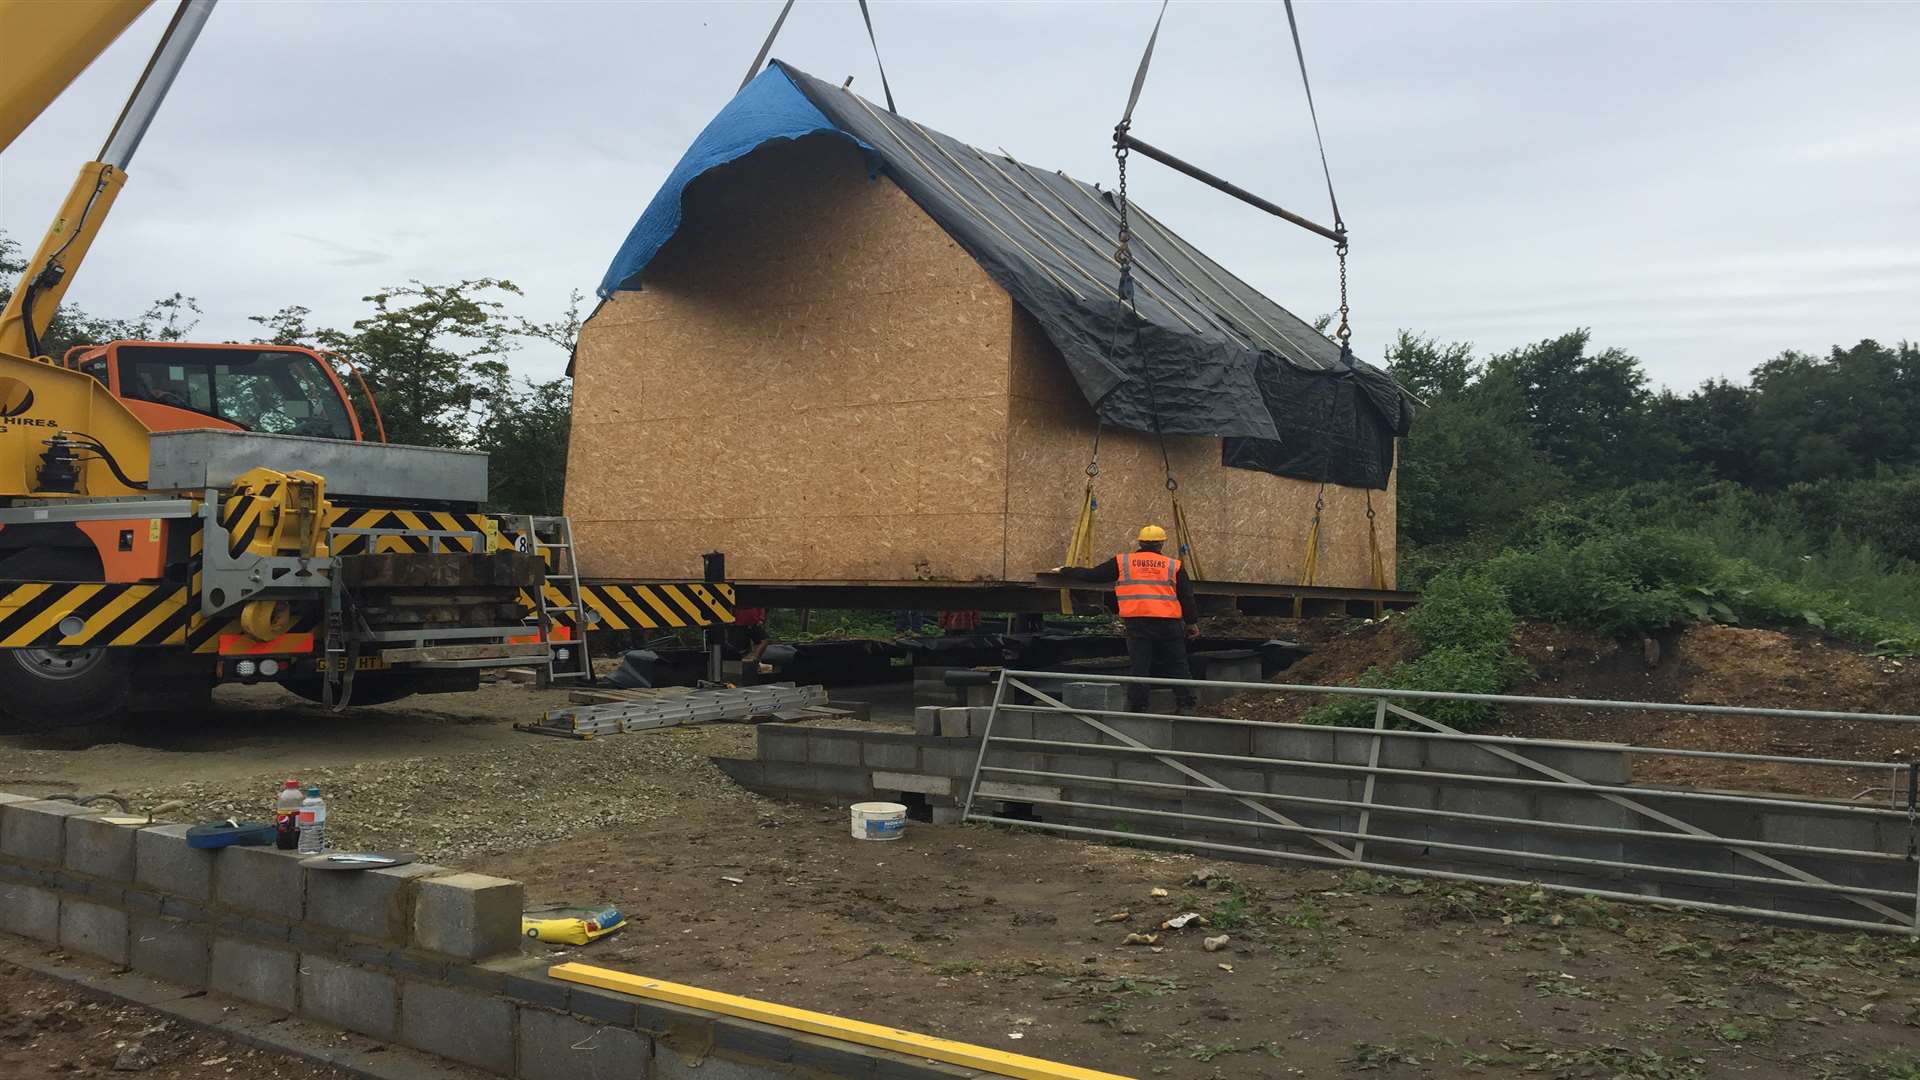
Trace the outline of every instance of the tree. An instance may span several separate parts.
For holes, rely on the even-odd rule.
[[[1589,331],[1584,328],[1499,355],[1488,363],[1488,373],[1510,381],[1520,391],[1536,446],[1580,487],[1600,487],[1657,475],[1669,464],[1673,448],[1658,444],[1648,415],[1649,393],[1640,360],[1616,348],[1588,355]]]
[[[1463,393],[1480,373],[1480,365],[1473,360],[1471,343],[1458,342],[1442,346],[1433,339],[1401,330],[1394,345],[1386,350],[1387,369],[1397,382],[1417,398],[1428,403]]]
[[[509,392],[509,369],[503,358],[512,351],[514,331],[503,302],[489,294],[521,294],[515,285],[500,278],[475,278],[448,285],[430,285],[416,280],[363,298],[374,306],[373,314],[354,323],[351,331],[311,330],[315,343],[348,359],[366,379],[383,415],[390,442],[449,447],[471,444],[491,397]],[[295,307],[255,320],[282,336],[305,331],[306,310]]]
[[[495,395],[473,445],[489,455],[490,502],[494,509],[511,512],[548,515],[562,512],[571,412],[571,379],[561,378],[541,383],[523,379],[521,386]]]
[[[1506,375],[1482,373],[1465,345],[1442,346],[1404,333],[1388,359],[1397,378],[1405,373],[1427,405],[1415,418],[1409,435],[1402,441],[1398,477],[1398,518],[1400,535],[1411,545],[1435,545],[1461,540],[1480,532],[1506,532],[1536,507],[1563,494],[1567,479],[1534,444],[1523,393]]]

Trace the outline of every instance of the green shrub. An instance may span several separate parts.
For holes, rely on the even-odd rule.
[[[1515,625],[1515,618],[1502,589],[1487,577],[1476,573],[1452,571],[1437,576],[1428,583],[1418,606],[1407,616],[1407,626],[1423,650],[1452,647],[1473,649],[1503,647],[1511,640]]]
[[[1508,642],[1502,640],[1498,645],[1473,648],[1442,646],[1397,664],[1386,673],[1371,667],[1358,681],[1359,686],[1421,691],[1484,694],[1500,694],[1526,673],[1524,665],[1512,654]],[[1477,702],[1427,700],[1405,702],[1402,706],[1449,726],[1469,731],[1490,724],[1498,715],[1498,706]],[[1303,719],[1306,723],[1336,726],[1365,726],[1372,723],[1376,706],[1371,698],[1343,697],[1311,709]]]

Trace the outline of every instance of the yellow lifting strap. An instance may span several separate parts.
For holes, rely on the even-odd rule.
[[[1387,588],[1385,568],[1378,537],[1376,514],[1371,502],[1371,490],[1366,493],[1366,513],[1370,554],[1370,573],[1371,587],[1377,591],[1383,591]],[[1373,604],[1375,619],[1379,618],[1384,612],[1383,601],[1376,599]]]
[[[1177,546],[1177,554],[1190,581],[1206,580],[1184,512],[1176,495],[1172,499],[1173,537]]]
[[[1081,510],[1068,545],[1063,566],[1087,567],[1092,565],[1095,524],[1097,512],[1097,499],[1094,492],[1093,474],[1089,473]],[[1060,592],[1061,614],[1067,615],[1075,614],[1071,590],[1062,588]]]
[[[1322,516],[1324,510],[1326,485],[1322,483],[1318,492],[1303,559],[1300,585],[1311,586],[1316,583],[1321,538]],[[1303,618],[1304,596],[1296,595],[1293,607],[1294,619]]]

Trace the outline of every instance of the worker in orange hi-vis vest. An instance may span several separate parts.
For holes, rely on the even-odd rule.
[[[1190,679],[1186,639],[1198,636],[1199,607],[1190,581],[1179,560],[1162,553],[1168,537],[1163,527],[1149,524],[1138,532],[1138,548],[1092,568],[1058,567],[1053,573],[1079,581],[1113,584],[1119,613],[1125,627],[1132,676]],[[1127,684],[1129,711],[1145,712],[1150,687],[1141,684]],[[1176,699],[1182,712],[1191,712],[1197,702],[1192,687],[1176,687]]]

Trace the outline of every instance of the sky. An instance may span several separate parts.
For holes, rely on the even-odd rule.
[[[1401,328],[1498,352],[1580,327],[1641,357],[1656,383],[1683,391],[1712,376],[1737,378],[1780,351],[1920,336],[1920,4],[1300,2],[1296,3],[1337,194],[1353,237],[1350,278],[1356,350],[1376,359]],[[616,248],[683,150],[737,88],[780,6],[779,0],[703,3],[223,0],[129,170],[129,182],[67,298],[95,314],[130,315],[175,290],[197,297],[205,313],[196,338],[251,338],[248,316],[305,304],[318,325],[344,326],[366,312],[365,294],[411,279],[509,278],[525,291],[512,308],[538,320],[558,315],[574,288],[591,295]],[[1110,138],[1158,4],[1150,2],[871,2],[898,109],[928,127],[1108,186],[1113,178]],[[1172,0],[1134,126],[1135,134],[1310,218],[1327,219],[1326,193],[1281,5]],[[33,248],[80,165],[95,154],[172,10],[166,1],[149,11],[0,157],[0,230]],[[1304,318],[1333,310],[1338,294],[1330,244],[1139,158],[1129,174],[1133,198],[1209,254]],[[879,101],[881,85],[855,2],[799,0],[771,55]],[[531,342],[514,361],[530,377],[553,378],[566,363],[558,348]]]

